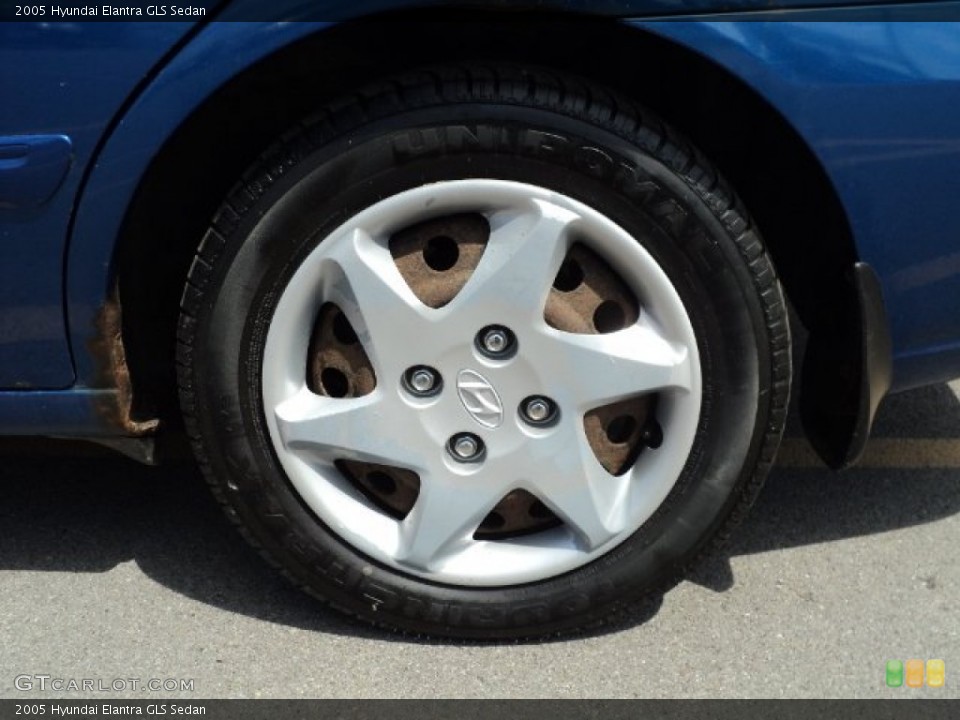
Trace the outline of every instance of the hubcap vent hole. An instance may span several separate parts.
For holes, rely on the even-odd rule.
[[[366,474],[366,480],[373,490],[379,494],[386,495],[391,495],[395,493],[397,489],[396,481],[387,473],[380,471],[372,471]]]
[[[618,273],[598,254],[582,242],[576,242],[569,250],[555,278],[546,303],[544,318],[547,324],[561,331],[580,334],[591,334],[612,332],[626,327],[636,322],[639,316],[639,300]]]
[[[428,267],[439,272],[444,272],[452,268],[456,263],[459,257],[459,249],[456,242],[448,236],[435,236],[428,241],[426,246],[423,251],[423,258]]]
[[[580,286],[584,279],[584,272],[580,265],[575,259],[567,258],[562,264],[554,282],[552,287],[561,292],[571,292]]]
[[[540,500],[536,500],[530,507],[528,511],[531,517],[541,519],[549,518],[554,520],[555,516],[551,510]]]
[[[420,490],[420,478],[416,473],[407,469],[349,460],[338,460],[335,464],[341,475],[366,497],[376,508],[396,519],[404,519],[414,506]]]
[[[489,513],[480,525],[480,530],[497,530],[501,528],[505,525],[505,519],[498,513],[494,511]]]
[[[525,535],[556,527],[562,524],[559,518],[538,498],[526,490],[514,490],[501,499],[476,530],[474,535],[474,539],[494,540]]]
[[[418,299],[430,308],[439,308],[449,303],[464,286],[481,259],[490,235],[489,222],[480,213],[464,213],[437,218],[412,225],[393,234],[389,241],[389,248],[401,275]]]
[[[606,431],[607,437],[612,443],[619,444],[627,442],[637,427],[637,422],[632,416],[626,415],[616,416],[607,426]]]
[[[656,394],[633,398],[594,409],[584,415],[584,428],[590,446],[601,465],[613,475],[622,475],[632,467],[646,447],[656,447],[645,438],[645,428],[650,427],[658,428],[655,419],[657,400]]]
[[[317,394],[335,398],[360,397],[373,391],[376,385],[376,379],[373,368],[353,327],[339,307],[332,303],[325,303],[318,313],[311,336],[306,365],[306,379],[309,389]]]
[[[349,382],[345,373],[337,368],[328,367],[321,370],[321,385],[326,395],[335,398],[342,398],[346,397],[349,391]]]
[[[595,311],[593,315],[593,323],[598,333],[604,334],[615,332],[624,328],[626,325],[625,321],[626,315],[622,307],[616,301],[608,300],[600,304]]]
[[[357,342],[358,338],[352,326],[342,312],[338,312],[334,318],[332,328],[333,334],[337,341],[345,345],[351,345]]]

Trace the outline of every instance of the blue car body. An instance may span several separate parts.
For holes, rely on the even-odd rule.
[[[0,25],[0,334],[0,433],[111,438],[149,435],[157,425],[148,415],[130,414],[132,387],[124,371],[124,326],[115,313],[120,244],[137,198],[152,191],[148,175],[184,126],[233,81],[284,50],[308,41],[317,46],[345,20],[361,24],[367,15],[404,10],[405,2],[328,3],[280,2],[266,12],[252,0],[237,0],[212,6],[206,17],[186,22],[11,22]],[[959,3],[890,4],[848,1],[838,10],[828,2],[780,2],[774,14],[766,2],[624,0],[599,3],[537,3],[537,10],[585,11],[643,42],[649,38],[697,57],[753,92],[785,121],[815,159],[839,205],[858,261],[870,265],[879,280],[892,352],[892,390],[944,381],[960,374],[960,28],[940,19],[958,11]],[[197,146],[177,158],[184,172],[210,161]],[[783,193],[803,196],[804,186],[781,188]],[[320,66],[316,73],[338,73],[338,68]],[[136,256],[136,243],[123,250]]]

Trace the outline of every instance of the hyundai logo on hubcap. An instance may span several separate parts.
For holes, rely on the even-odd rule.
[[[463,405],[472,418],[481,425],[488,428],[495,428],[501,426],[503,419],[503,405],[497,393],[489,381],[477,372],[470,370],[461,370],[457,377],[457,389],[459,397]]]

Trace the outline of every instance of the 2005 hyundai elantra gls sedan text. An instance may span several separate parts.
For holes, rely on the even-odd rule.
[[[765,2],[737,2],[741,15],[709,17],[729,2],[683,3],[698,19],[662,23],[663,2],[636,0],[582,6],[583,14],[513,13],[525,3],[497,3],[495,9],[407,15],[407,2],[271,4],[268,19],[257,20],[254,0],[213,3],[197,22],[10,22],[0,29],[0,433],[90,438],[146,462],[162,461],[166,439],[186,435],[217,499],[248,540],[290,580],[337,609],[387,628],[440,636],[503,638],[565,633],[607,623],[673,584],[742,520],[776,457],[793,386],[806,434],[826,464],[838,469],[856,462],[884,394],[960,376],[960,26],[941,22],[875,22],[871,7],[844,11],[857,22],[815,22],[833,16],[827,6],[754,14]],[[955,3],[887,7],[882,18],[925,19]],[[800,326],[808,340],[796,369],[792,345]]]

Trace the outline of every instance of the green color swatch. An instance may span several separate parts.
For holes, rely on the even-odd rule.
[[[898,687],[902,686],[904,679],[904,666],[902,661],[898,660],[888,660],[886,664],[886,685],[889,687]]]

